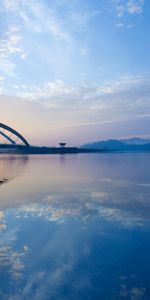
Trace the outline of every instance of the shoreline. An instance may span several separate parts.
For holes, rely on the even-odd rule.
[[[6,154],[31,155],[37,155],[41,154],[46,155],[53,154],[72,154],[101,153],[150,153],[150,149],[143,149],[139,148],[133,149],[90,149],[86,148],[70,147],[55,147],[35,146],[28,146],[16,145],[18,146],[10,145],[0,145],[0,154]]]

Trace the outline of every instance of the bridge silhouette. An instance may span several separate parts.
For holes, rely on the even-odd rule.
[[[78,153],[78,151],[79,151],[77,147],[65,147],[66,143],[59,143],[59,147],[35,146],[30,145],[23,135],[16,130],[6,124],[0,123],[0,153],[6,153],[25,154],[57,154],[74,153]]]
[[[28,146],[29,146],[29,144],[25,138],[20,133],[14,129],[10,127],[9,126],[2,123],[0,123],[0,136],[3,138],[2,143],[2,144],[6,144],[10,143],[10,144],[15,145],[22,144],[23,142],[23,145]]]

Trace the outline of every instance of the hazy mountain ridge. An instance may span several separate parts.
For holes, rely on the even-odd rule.
[[[135,136],[135,138],[116,140],[111,139],[109,140],[104,140],[91,143],[88,143],[81,146],[82,148],[91,149],[107,150],[111,150],[130,151],[140,151],[144,150],[146,151],[150,151],[150,140],[148,139],[136,138]]]
[[[119,140],[127,144],[141,145],[150,143],[150,139],[146,139],[135,137],[131,137],[133,138],[123,139]]]

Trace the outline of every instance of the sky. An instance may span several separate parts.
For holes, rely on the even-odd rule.
[[[150,0],[35,0],[0,0],[0,122],[11,126],[22,133],[31,144],[48,145],[56,146],[59,141],[64,141],[71,145],[79,145],[86,142],[112,138],[125,138],[136,136],[150,138],[150,36],[149,32],[150,24]]]

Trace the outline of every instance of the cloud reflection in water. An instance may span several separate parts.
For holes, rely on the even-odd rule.
[[[149,281],[150,273],[148,263],[150,246],[149,233],[150,207],[149,198],[150,193],[149,176],[147,172],[144,178],[143,157],[139,160],[139,172],[136,177],[135,170],[131,164],[121,163],[127,166],[124,174],[117,164],[118,157],[113,158],[107,157],[88,157],[88,165],[85,156],[74,159],[67,158],[62,162],[55,158],[49,160],[45,158],[31,159],[24,173],[10,184],[6,185],[8,189],[12,188],[13,192],[7,193],[7,188],[1,188],[1,197],[5,199],[1,203],[0,222],[1,226],[0,253],[0,297],[5,300],[49,300],[104,299],[118,300],[125,299],[137,300],[141,299],[147,300],[149,293]],[[8,204],[4,195],[4,191],[11,200],[11,205],[3,209],[4,204]],[[18,193],[15,198],[15,187]],[[32,188],[27,190],[27,186]],[[71,178],[71,169],[73,173]]]

